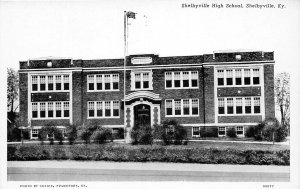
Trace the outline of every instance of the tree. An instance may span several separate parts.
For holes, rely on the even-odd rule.
[[[7,68],[7,108],[11,110],[9,111],[12,113],[14,112],[16,108],[14,107],[16,102],[18,98],[18,89],[19,81],[18,74],[15,70],[11,68]]]
[[[289,73],[283,72],[285,73],[280,73],[276,75],[275,80],[275,97],[276,103],[279,107],[281,118],[281,125],[287,128],[289,132],[290,120],[290,77]]]

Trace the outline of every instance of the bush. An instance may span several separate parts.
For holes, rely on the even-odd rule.
[[[91,139],[94,140],[95,143],[102,144],[106,142],[108,140],[112,140],[112,134],[111,129],[107,128],[99,128],[92,134]]]
[[[116,128],[117,132],[113,132],[113,136],[112,134],[113,139],[124,139],[124,131],[125,133],[124,128],[117,128],[117,130]]]
[[[90,141],[91,137],[96,130],[101,129],[101,126],[97,125],[98,124],[94,124],[92,125],[84,126],[84,125],[78,128],[77,133],[77,137],[78,135],[80,139],[84,140],[86,144],[90,143]]]
[[[246,129],[245,136],[251,138],[249,137],[254,137],[255,135],[255,131],[256,133],[255,128],[254,126],[250,126]]]
[[[233,127],[229,127],[231,128],[227,128],[226,131],[226,135],[231,138],[236,138],[237,137],[236,133],[236,129]]]
[[[16,127],[12,127],[11,129],[11,127],[7,127],[7,140],[10,141],[20,141],[21,139],[21,130]],[[23,130],[22,133],[24,132]]]
[[[51,145],[54,144],[54,139],[59,141],[59,144],[63,144],[63,142],[64,138],[61,130],[54,126],[45,126],[41,129],[40,130],[38,134],[38,137],[42,144],[43,144],[43,140],[44,141],[48,138],[48,141],[49,139]],[[48,137],[49,135],[51,137]]]
[[[153,143],[153,136],[151,127],[145,126],[143,126],[135,125],[131,131],[132,144],[137,144],[148,145]]]
[[[157,125],[154,125],[154,133],[155,139],[159,139],[163,141],[164,145],[168,145],[173,144],[178,145],[183,144],[187,144],[188,140],[187,139],[187,132],[185,128],[177,123],[177,121],[173,120],[165,120],[161,126]]]
[[[200,127],[200,136],[203,137],[218,137],[218,128],[216,127]]]
[[[66,131],[68,140],[70,145],[74,144],[74,142],[77,138],[77,127],[74,125],[69,125],[68,127],[67,125]]]
[[[263,139],[269,141],[273,141],[273,138],[275,142],[280,142],[284,140],[286,140],[285,139],[287,135],[287,130],[285,127],[281,126],[277,119],[273,118],[274,119],[268,119],[261,123],[262,127],[263,127],[262,131],[262,135]]]

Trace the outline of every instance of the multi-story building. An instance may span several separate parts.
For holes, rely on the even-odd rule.
[[[235,127],[238,136],[244,136],[246,128],[268,118],[275,117],[274,98],[274,53],[258,51],[221,51],[208,54],[193,56],[160,57],[154,54],[130,55],[125,59],[76,60],[69,58],[56,58],[34,59],[20,62],[20,106],[21,122],[31,130],[31,139],[36,139],[39,131],[42,127],[52,125],[62,129],[68,124],[83,125],[96,124],[116,129],[123,128],[129,131],[136,124],[152,125],[159,124],[165,120],[176,120],[187,129],[189,138],[201,138],[200,129],[205,128],[216,128],[219,136],[224,136],[228,127]]]

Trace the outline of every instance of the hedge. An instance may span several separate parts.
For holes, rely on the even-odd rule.
[[[16,160],[20,161],[39,160],[59,160],[63,159],[78,160],[90,160],[101,161],[99,160],[111,161],[144,162],[148,161],[157,162],[175,162],[192,163],[215,164],[240,164],[263,165],[290,165],[290,150],[270,151],[252,150],[220,149],[213,148],[207,149],[192,147],[185,147],[185,148],[173,146],[146,146],[146,145],[137,147],[133,146],[107,145],[87,145],[81,144],[79,145],[51,145],[32,145],[28,146],[24,145],[18,145],[8,146],[8,161],[12,161]]]

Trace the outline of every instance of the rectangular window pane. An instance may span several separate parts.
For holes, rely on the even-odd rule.
[[[224,98],[219,98],[218,101],[218,113],[220,114],[224,114],[225,113],[224,106],[225,106],[224,102]]]
[[[224,70],[217,70],[218,84],[219,86],[223,86],[224,84]]]
[[[40,76],[40,91],[45,91],[46,89],[46,76]]]
[[[192,115],[198,115],[198,111],[199,107],[198,99],[192,99]]]
[[[143,88],[145,89],[149,88],[149,76],[150,78],[149,73],[143,73]]]
[[[237,126],[236,129],[236,134],[239,135],[243,135],[244,131],[243,133],[243,126]]]
[[[233,98],[227,98],[227,114],[233,114]]]
[[[181,100],[174,100],[175,106],[175,115],[181,115]]]
[[[192,128],[193,130],[193,136],[197,136],[196,137],[198,136],[199,138],[200,134],[200,128],[198,127],[194,127]]]
[[[251,113],[251,98],[245,98],[245,113],[247,114]]]
[[[140,89],[141,87],[141,73],[136,73],[135,76],[135,87],[136,89]]]
[[[242,114],[242,108],[243,110],[242,105],[242,98],[236,98],[236,113],[238,114]]]
[[[45,118],[46,116],[46,104],[44,103],[40,103],[40,118]]]
[[[260,83],[260,70],[258,69],[253,69],[253,84],[255,85]]]
[[[261,98],[258,97],[254,98],[254,113],[260,113],[260,99]]]
[[[229,85],[233,85],[233,70],[226,70],[226,84]]]
[[[113,101],[113,116],[119,116],[119,101]]]
[[[61,117],[61,102],[56,102],[55,105],[56,113],[56,117]]]
[[[218,134],[221,135],[225,135],[225,127],[219,127]]]
[[[246,85],[250,85],[251,83],[251,74],[250,69],[244,69],[244,84]]]
[[[192,87],[197,87],[198,85],[198,72],[196,71],[192,71],[191,73],[191,77]]]
[[[176,87],[180,87],[180,72],[174,72],[174,86]]]
[[[95,112],[94,114],[95,110],[94,112],[95,109],[94,104],[96,102],[88,102],[88,107],[89,117],[94,117],[95,116]]]
[[[69,117],[69,102],[65,102],[63,103],[64,109],[64,117]]]
[[[105,115],[106,117],[110,117],[111,115],[111,102],[109,101],[105,101]]]
[[[183,87],[189,87],[189,72],[183,72]]]
[[[96,80],[97,90],[102,90],[103,85],[102,84],[102,75],[96,75]]]
[[[48,117],[53,117],[53,102],[49,102],[48,105]]]
[[[97,102],[97,117],[103,117],[103,105],[102,104],[104,103],[100,102]]]
[[[185,115],[189,115],[190,113],[189,108],[190,110],[189,101],[188,99],[184,99],[183,102],[183,114]]]
[[[166,100],[166,115],[172,115],[172,100]]]
[[[56,87],[56,90],[61,90],[61,76],[60,75],[56,75],[55,77],[55,81],[56,85],[55,83]]]
[[[48,76],[48,90],[51,91],[53,90],[53,76]]]
[[[65,75],[63,76],[64,86],[64,90],[69,90],[69,75]]]
[[[241,69],[237,69],[236,71],[235,69],[235,84],[237,85],[241,85],[242,83],[242,70]]]
[[[166,78],[165,77],[166,83],[166,88],[172,88],[172,72],[166,72],[165,76]]]
[[[38,118],[38,103],[32,103],[32,118]]]
[[[113,77],[113,89],[115,90],[119,89],[119,75],[118,74],[114,74]]]

